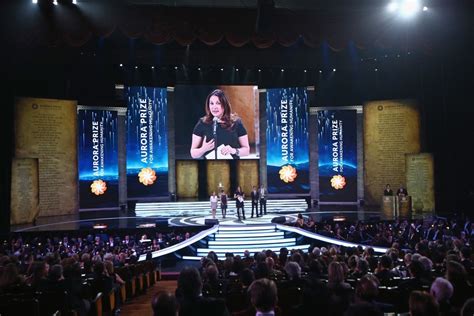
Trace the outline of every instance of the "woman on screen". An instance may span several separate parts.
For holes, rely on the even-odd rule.
[[[199,120],[194,128],[192,138],[192,142],[190,151],[192,158],[196,158],[214,159],[218,158],[223,159],[238,159],[241,157],[249,155],[250,149],[248,136],[246,130],[237,114],[233,113],[229,102],[226,96],[222,90],[216,89],[210,93],[206,99],[205,108],[206,115]],[[216,155],[216,147],[217,149],[217,158]]]

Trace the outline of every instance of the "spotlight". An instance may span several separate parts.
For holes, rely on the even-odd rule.
[[[135,66],[135,69],[138,69],[138,66]]]
[[[54,5],[58,5],[58,4],[57,0],[54,0],[53,3]]]
[[[258,69],[258,72],[261,72],[261,69]]]
[[[222,71],[224,71],[224,68],[219,69]]]
[[[284,69],[282,67],[281,72],[284,72]]]
[[[395,12],[398,8],[398,3],[393,1],[394,2],[390,2],[387,7],[387,10],[390,12]]]
[[[77,4],[77,0],[72,0],[73,5],[74,4]]]
[[[239,68],[236,68],[237,73],[239,70]]]
[[[179,68],[176,66],[173,68],[176,70]]]
[[[306,71],[308,70],[304,69],[304,73],[308,72]]]
[[[124,67],[123,66],[122,62],[121,64],[119,64],[120,67]]]
[[[33,5],[34,4],[37,4],[38,2],[38,0],[32,0]]]
[[[424,6],[423,9],[424,12],[428,11],[428,7],[426,6]]]
[[[201,68],[199,67],[196,69],[199,71],[201,71]]]
[[[322,70],[319,70],[319,73],[322,73]]]
[[[404,17],[410,17],[416,14],[420,9],[420,1],[418,0],[404,0],[401,5],[400,12]]]
[[[154,69],[156,67],[152,66],[151,65],[151,69]]]
[[[375,68],[374,71],[377,72],[378,70],[378,68]]]
[[[333,68],[333,72],[336,72],[336,68]]]

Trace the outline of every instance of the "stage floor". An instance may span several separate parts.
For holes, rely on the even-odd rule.
[[[181,212],[173,209],[156,211],[156,210],[128,212],[127,211],[109,210],[82,211],[75,215],[46,217],[41,217],[36,220],[35,224],[11,226],[11,232],[65,231],[70,230],[115,229],[135,229],[165,226],[171,227],[196,226],[204,226],[206,219],[213,219],[208,208],[204,209],[194,206],[192,212],[185,212],[181,206]],[[382,214],[378,211],[367,211],[356,205],[346,205],[336,206],[332,205],[323,207],[299,209],[295,212],[295,208],[290,209],[268,210],[266,215],[251,218],[250,208],[246,210],[246,220],[238,220],[235,208],[231,208],[227,211],[227,215],[224,219],[218,209],[216,218],[220,225],[255,225],[271,223],[273,218],[284,216],[288,224],[296,221],[297,216],[300,212],[305,217],[311,217],[317,222],[330,221],[335,218],[354,221],[380,220]]]

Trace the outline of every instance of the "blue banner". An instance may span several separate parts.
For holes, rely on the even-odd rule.
[[[118,207],[118,162],[117,111],[91,110],[78,110],[79,133],[78,152],[80,203],[80,209],[94,208]]]
[[[309,155],[308,132],[308,96],[307,89],[303,87],[297,87],[295,88],[267,89],[266,108],[267,129],[266,132],[267,154],[267,181],[269,193],[306,193],[310,191],[309,178]]]
[[[168,161],[167,120],[167,92],[165,88],[137,86],[135,87],[126,87],[125,91],[128,109],[127,124],[127,190],[129,199],[151,198],[168,195]]]
[[[353,202],[357,201],[357,133],[356,110],[322,110],[318,112],[318,129],[319,163],[318,161],[319,175],[320,201],[325,202]]]

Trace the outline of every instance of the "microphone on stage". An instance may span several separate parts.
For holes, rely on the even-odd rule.
[[[218,117],[214,117],[213,120],[213,134],[215,145],[215,159],[217,159],[217,127]]]

